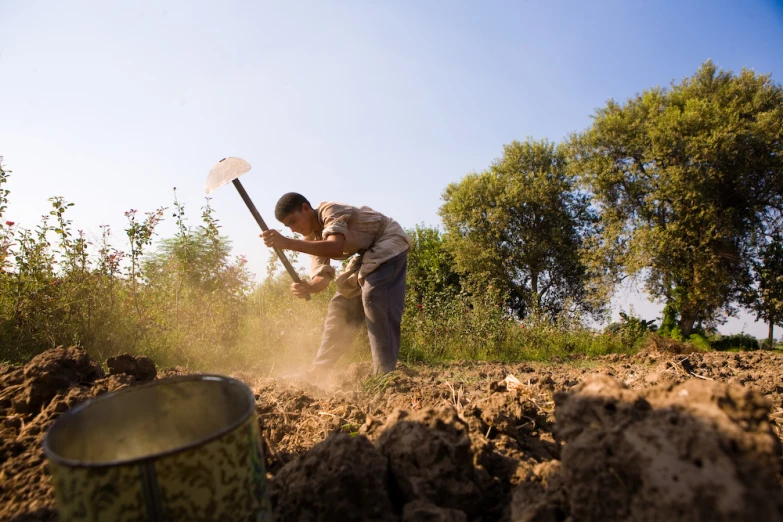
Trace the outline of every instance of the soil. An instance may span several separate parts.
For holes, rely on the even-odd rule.
[[[783,430],[783,355],[774,352],[694,353],[657,341],[635,356],[613,355],[591,359],[581,358],[549,364],[460,362],[436,366],[403,367],[386,377],[368,379],[369,367],[360,364],[335,374],[330,385],[313,386],[303,382],[239,375],[256,393],[258,419],[263,432],[270,495],[278,521],[356,520],[457,522],[480,521],[574,522],[581,521],[700,521],[783,520],[783,463],[781,445]],[[29,521],[58,520],[41,445],[47,427],[60,413],[91,397],[148,380],[184,373],[182,369],[156,370],[151,360],[124,355],[107,362],[107,373],[78,348],[58,348],[39,355],[23,367],[0,365],[0,520]]]

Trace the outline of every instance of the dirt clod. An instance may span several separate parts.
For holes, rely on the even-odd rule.
[[[394,487],[398,492],[403,503],[419,500],[427,501],[436,506],[463,511],[469,514],[475,514],[481,498],[481,493],[473,461],[468,425],[453,408],[443,408],[438,410],[429,409],[411,414],[397,409],[389,418],[385,428],[376,443],[382,454],[389,460],[390,474]]]
[[[106,362],[110,375],[124,374],[132,376],[135,380],[140,382],[149,381],[155,379],[157,372],[155,364],[150,358],[143,356],[134,356],[127,354],[123,354],[118,356],[108,358]]]
[[[571,516],[580,521],[612,521],[657,520],[677,521],[782,520],[783,498],[777,475],[780,442],[774,435],[767,420],[768,404],[759,394],[739,387],[694,379],[680,384],[661,387],[638,393],[605,376],[597,376],[556,397],[558,433],[565,441],[561,464],[554,478],[550,472],[549,490],[562,490],[550,494],[554,505],[550,507],[534,504],[528,510],[523,506],[514,509],[516,520],[539,520],[532,515],[562,511],[564,495]]]
[[[468,519],[464,512],[457,510],[446,508],[436,506],[425,501],[419,500],[407,503],[403,509],[402,522],[467,522]]]
[[[35,413],[59,392],[64,390],[76,383],[88,383],[104,376],[103,371],[88,355],[86,351],[76,347],[63,348],[63,346],[47,351],[35,357],[24,366],[23,374],[24,380],[22,393],[18,394],[13,401],[13,409],[18,413]]]
[[[388,496],[386,480],[387,476],[387,461],[364,436],[352,437],[346,434],[335,434],[314,446],[306,455],[282,468],[270,484],[270,496],[279,522],[294,521],[392,521],[397,519]]]

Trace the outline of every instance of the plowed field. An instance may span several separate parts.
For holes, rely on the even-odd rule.
[[[460,362],[437,366],[401,367],[383,378],[368,378],[369,367],[356,365],[317,386],[297,381],[236,375],[254,389],[265,446],[270,495],[279,521],[351,520],[426,521],[663,521],[783,520],[783,490],[781,486],[781,419],[783,415],[783,356],[770,352],[676,354],[652,345],[637,355],[570,360],[551,364]],[[78,348],[59,348],[43,353],[24,366],[0,366],[0,520],[57,520],[52,489],[41,447],[46,428],[59,414],[83,400],[144,381],[178,374],[179,370],[156,370],[149,360],[125,356],[108,361],[108,373]]]

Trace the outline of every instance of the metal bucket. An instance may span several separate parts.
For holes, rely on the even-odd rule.
[[[160,380],[149,384],[128,388],[87,401],[59,417],[45,434],[44,449],[52,474],[58,512],[62,521],[183,521],[206,520],[235,521],[265,521],[270,519],[263,455],[252,391],[240,381],[218,375],[197,375]]]

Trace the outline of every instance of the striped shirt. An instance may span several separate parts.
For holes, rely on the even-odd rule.
[[[353,297],[359,295],[361,291],[360,287],[366,276],[383,263],[409,250],[411,246],[410,238],[396,221],[368,207],[358,207],[332,202],[325,202],[318,205],[316,211],[320,228],[305,238],[309,240],[322,240],[330,235],[341,234],[345,237],[343,256],[336,259],[350,259],[336,278],[337,292],[346,297]],[[335,270],[330,264],[330,258],[325,257],[311,256],[310,277],[320,276],[333,280],[336,275]]]

